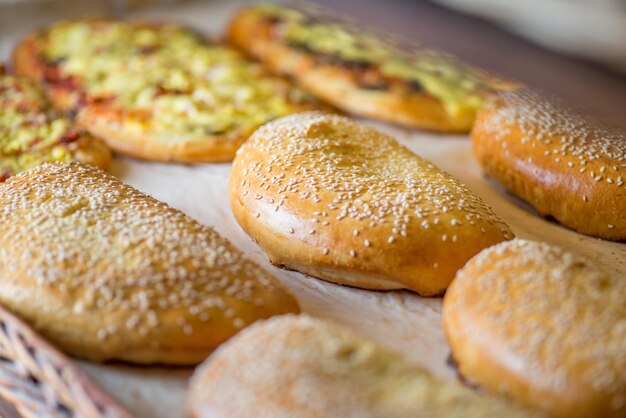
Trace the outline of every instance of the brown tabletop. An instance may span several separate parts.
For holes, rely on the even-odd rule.
[[[425,45],[447,51],[479,67],[492,72],[559,95],[616,125],[626,128],[626,77],[600,65],[545,49],[508,32],[487,21],[465,15],[423,0],[314,0],[321,4],[363,20],[379,29],[404,35]]]

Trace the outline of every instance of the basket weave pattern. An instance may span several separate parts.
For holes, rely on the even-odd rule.
[[[117,403],[93,383],[79,367],[44,340],[20,320],[4,308],[0,306],[0,396],[25,418],[84,418],[133,418],[130,414],[122,409]],[[4,411],[0,416],[8,418],[19,417],[7,411],[11,408],[3,407]]]

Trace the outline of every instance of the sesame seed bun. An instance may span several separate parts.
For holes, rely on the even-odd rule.
[[[586,260],[547,244],[521,240],[513,240],[487,249],[468,262],[452,283],[444,299],[443,315],[445,331],[460,372],[468,380],[492,392],[502,394],[548,412],[551,416],[567,418],[614,418],[626,416],[626,282],[623,278],[611,277],[591,266]]]
[[[202,360],[218,345],[255,320],[273,315],[298,311],[296,301],[267,274],[211,228],[201,225],[181,212],[142,193],[94,167],[72,163],[68,164],[44,164],[11,178],[0,186],[0,278],[0,303],[19,315],[45,337],[71,355],[95,361],[122,360],[139,363],[194,364]]]
[[[437,295],[444,292],[455,273],[467,260],[484,248],[512,237],[511,231],[482,200],[455,179],[380,132],[344,117],[316,112],[309,112],[282,118],[258,129],[237,153],[229,179],[229,190],[232,210],[239,224],[264,250],[272,263],[333,282],[369,289],[410,289],[424,295]]]
[[[440,381],[418,367],[366,340],[345,327],[306,316],[288,315],[262,321],[243,331],[213,354],[196,372],[192,379],[187,402],[188,417],[197,418],[227,417],[232,418],[314,418],[335,416],[345,418],[424,418],[428,417],[449,418],[541,417],[541,413],[534,413],[490,395],[477,393],[456,383]]]
[[[581,113],[560,100],[528,89],[501,93],[478,114],[472,133],[473,151],[485,174],[497,180],[510,192],[524,199],[545,216],[551,216],[567,227],[581,233],[610,240],[622,241],[626,239],[626,137],[622,131],[604,125]]]

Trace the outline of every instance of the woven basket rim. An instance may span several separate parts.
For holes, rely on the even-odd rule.
[[[22,320],[5,307],[0,304],[0,350],[1,362],[0,396],[11,405],[25,418],[45,415],[52,417],[119,418],[134,418],[122,406],[100,387],[73,361],[41,336]]]

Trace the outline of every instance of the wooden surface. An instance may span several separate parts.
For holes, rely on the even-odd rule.
[[[267,262],[263,253],[237,225],[229,209],[226,190],[230,164],[197,165],[193,166],[148,163],[128,158],[116,158],[112,168],[113,174],[140,189],[184,211],[199,221],[213,226],[242,250],[273,273],[298,296],[304,311],[345,324],[423,366],[442,378],[453,379],[454,375],[445,362],[449,352],[441,327],[441,299],[424,299],[408,292],[369,292],[331,284],[274,268]],[[555,55],[504,33],[496,28],[427,3],[404,0],[379,1],[373,0],[319,0],[338,9],[387,29],[447,50],[489,70],[556,92],[577,102],[590,105],[594,112],[616,123],[625,123],[626,80],[592,64]],[[382,124],[373,124],[393,135],[405,145],[463,181],[490,204],[510,224],[517,236],[551,242],[587,256],[609,271],[626,277],[626,245],[602,241],[582,236],[539,218],[522,203],[506,195],[495,185],[484,180],[471,156],[467,136],[442,135],[411,131]],[[187,379],[192,370],[111,365],[103,366],[80,362],[81,366],[123,404],[139,417],[164,418],[182,417]],[[140,16],[182,21],[212,33],[219,33],[232,12],[244,1],[187,3],[143,11]],[[1,51],[5,56],[15,35],[11,38],[4,38]]]

